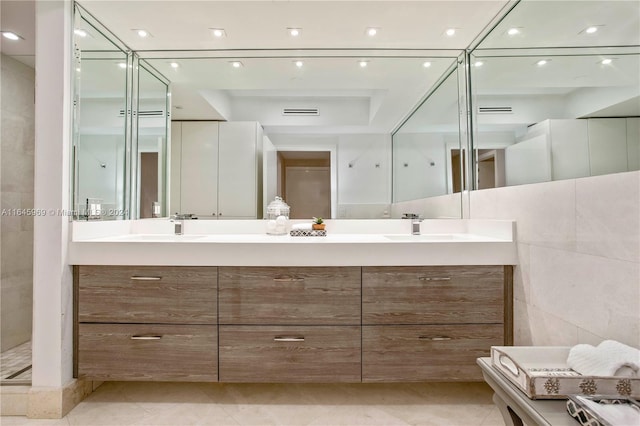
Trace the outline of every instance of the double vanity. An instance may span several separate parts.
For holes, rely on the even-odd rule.
[[[173,234],[174,224],[165,219],[132,221],[74,222],[69,250],[70,263],[74,265],[75,314],[75,377],[93,380],[135,380],[233,382],[379,382],[483,380],[475,359],[489,354],[490,346],[512,344],[512,267],[517,260],[513,221],[431,220],[421,223],[421,235],[411,235],[407,220],[327,220],[327,237],[266,236],[265,221],[184,221],[182,235]]]

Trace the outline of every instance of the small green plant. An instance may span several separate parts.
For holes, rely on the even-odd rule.
[[[320,225],[318,224],[323,224],[323,219],[320,217],[313,217],[312,219],[313,223],[317,224]]]

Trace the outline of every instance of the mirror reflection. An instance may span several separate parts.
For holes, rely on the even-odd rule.
[[[461,146],[459,130],[458,87],[458,69],[456,66],[444,80],[401,126],[393,135],[393,202],[400,202],[438,196],[461,191]]]
[[[145,218],[166,216],[166,164],[167,124],[168,86],[162,80],[143,65],[139,65],[137,108],[137,182],[138,218]]]
[[[523,2],[519,3],[488,35],[471,54],[474,126],[475,188],[480,189],[582,177],[638,170],[640,162],[640,9],[637,2],[614,1],[604,2]]]
[[[127,90],[127,54],[107,38],[95,24],[77,15],[75,23],[76,64],[75,75],[74,166],[75,170],[74,209],[80,219],[97,218],[123,218],[127,217],[126,190],[126,132]]]

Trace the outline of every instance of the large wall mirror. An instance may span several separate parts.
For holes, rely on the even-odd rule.
[[[475,189],[482,189],[639,170],[640,165],[640,4],[636,2],[616,1],[602,2],[543,2],[521,1],[488,35],[471,54],[474,124]]]
[[[265,205],[277,194],[291,201],[292,217],[325,212],[332,218],[375,218],[398,217],[393,200],[450,195],[455,199],[459,162],[442,156],[460,156],[460,140],[467,140],[466,130],[457,136],[454,128],[467,126],[457,117],[428,117],[425,123],[417,124],[420,113],[405,126],[430,127],[426,132],[445,140],[437,161],[423,161],[425,179],[409,176],[413,186],[402,184],[402,172],[393,177],[392,135],[438,83],[443,87],[424,108],[441,112],[435,101],[447,102],[447,113],[457,111],[456,98],[446,91],[455,79],[445,82],[451,67],[482,28],[502,10],[509,0],[466,2],[463,8],[455,2],[407,1],[381,2],[192,2],[186,7],[176,9],[172,2],[148,1],[109,2],[80,0],[80,4],[130,47],[135,74],[136,57],[166,78],[171,96],[171,141],[165,154],[168,173],[163,194],[159,178],[157,197],[166,213],[191,213],[188,203],[199,198],[196,191],[190,191],[185,208],[181,195],[183,175],[191,179],[197,160],[186,167],[175,159],[186,147],[172,145],[178,137],[188,143],[199,130],[210,127],[209,134],[217,133],[222,139],[206,142],[219,151],[225,142],[222,136],[229,128],[218,123],[257,122],[263,130],[264,188],[260,193]],[[226,179],[220,170],[232,163],[217,157],[217,172],[206,167],[205,178],[195,182],[203,187],[200,198],[207,198],[206,219],[245,216],[226,213],[234,207],[225,194],[231,190],[220,187],[220,180],[239,182],[242,176]],[[145,217],[148,205],[156,200],[142,195],[142,176],[136,168],[144,160],[131,153],[130,191],[133,217]],[[308,178],[318,175],[324,186],[316,191],[331,205],[311,208],[296,199],[311,192],[307,189],[320,184]],[[138,147],[157,144],[156,134],[142,142],[143,128],[131,130],[131,152],[140,154]],[[460,201],[445,216],[461,217]],[[298,38],[291,33],[292,25],[303,31]],[[411,172],[420,173],[421,164],[409,165]],[[238,199],[252,190],[235,190]],[[203,160],[187,147],[187,156]],[[246,20],[247,15],[260,16],[259,20]],[[143,38],[137,29],[145,29]]]

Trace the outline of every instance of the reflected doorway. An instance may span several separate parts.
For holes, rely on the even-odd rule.
[[[313,216],[327,218],[331,218],[331,163],[329,151],[278,151],[279,177],[278,181],[279,193],[284,194],[285,201],[291,208],[290,219],[309,219]]]

